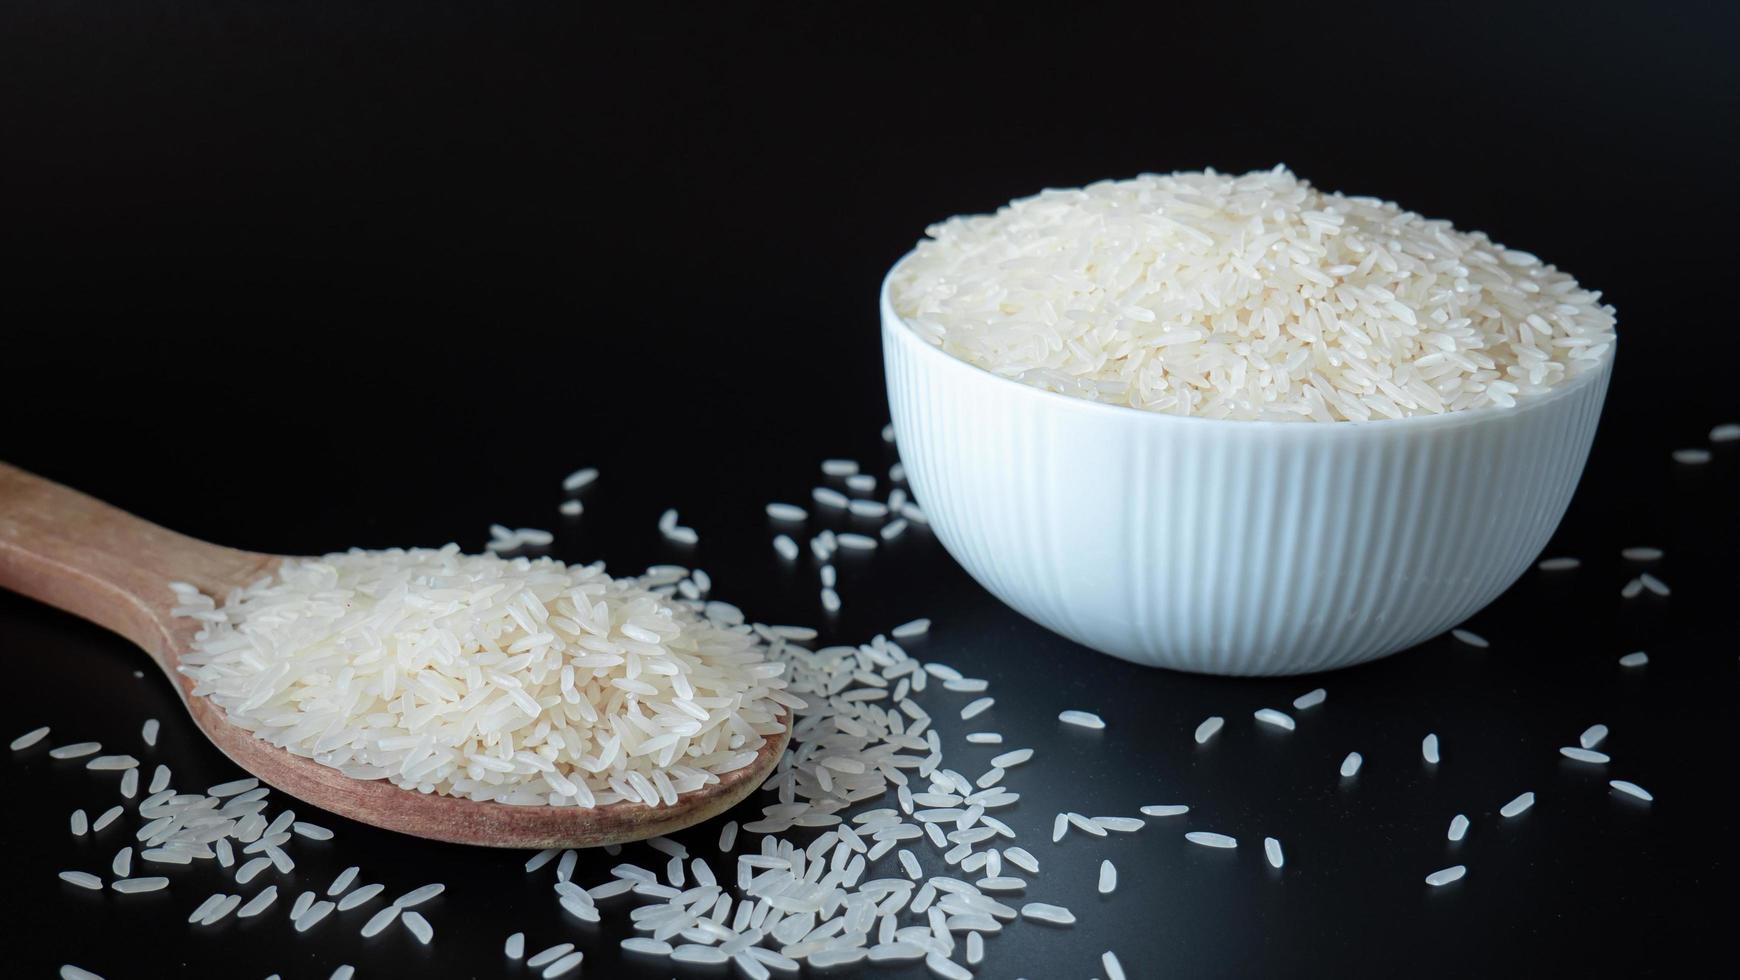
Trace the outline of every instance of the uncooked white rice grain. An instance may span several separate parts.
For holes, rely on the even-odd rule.
[[[1298,697],[1293,702],[1293,707],[1298,710],[1305,710],[1323,704],[1328,694],[1324,688],[1317,688]]]
[[[1604,753],[1587,748],[1566,746],[1559,749],[1561,755],[1574,761],[1595,764],[1605,764],[1611,761],[1609,756]]]
[[[1532,807],[1535,801],[1535,795],[1532,791],[1521,794],[1503,806],[1499,812],[1502,817],[1511,818],[1520,814]]]
[[[16,737],[10,744],[10,750],[17,751],[31,747],[39,742],[47,736],[51,730],[49,726],[43,726]]]
[[[1289,731],[1295,730],[1296,725],[1293,719],[1284,713],[1272,708],[1262,708],[1253,713],[1258,722]]]
[[[251,859],[244,863],[236,872],[235,878],[236,884],[246,884],[250,882],[272,864],[271,858],[260,856]]]
[[[111,873],[118,878],[125,878],[130,875],[133,855],[133,846],[124,846],[116,854],[111,864]]]
[[[881,437],[884,442],[891,443],[895,442],[895,430],[893,424],[889,423],[884,426],[881,431]]]
[[[1280,842],[1274,837],[1264,837],[1264,849],[1266,858],[1271,867],[1278,869],[1282,868],[1284,864],[1284,856]]]
[[[1026,849],[1019,847],[1008,847],[1001,851],[1002,856],[1010,862],[1030,873],[1038,873],[1039,865],[1036,859]]]
[[[60,872],[58,876],[61,880],[79,887],[92,890],[100,890],[104,887],[102,880],[99,876],[83,871],[70,870]]]
[[[524,932],[516,932],[508,937],[504,945],[504,953],[508,958],[518,960],[522,958],[524,953],[525,936]]]
[[[1219,833],[1199,831],[1188,832],[1185,836],[1188,841],[1202,846],[1214,848],[1233,848],[1238,844],[1235,838]]]
[[[878,535],[885,541],[891,541],[907,530],[909,523],[905,518],[899,518],[881,527]]]
[[[350,866],[340,873],[329,886],[326,893],[329,898],[343,894],[351,885],[360,871],[360,866]]]
[[[1623,655],[1618,661],[1619,665],[1623,667],[1630,668],[1642,667],[1648,664],[1649,658],[1646,652],[1639,651]]]
[[[1003,737],[1000,733],[990,732],[971,732],[964,737],[969,744],[984,744],[997,745],[1002,743]]]
[[[83,836],[89,831],[89,822],[86,812],[81,808],[72,812],[69,821],[71,833],[75,836]]]
[[[354,966],[346,964],[339,967],[330,975],[329,980],[353,980],[355,974],[355,970]]]
[[[928,970],[932,973],[947,980],[973,980],[973,973],[965,967],[955,963],[937,952],[933,951],[926,954],[924,962]]]
[[[1190,808],[1186,805],[1147,805],[1140,807],[1140,812],[1147,816],[1160,817],[1166,817],[1187,814]]]
[[[392,903],[402,909],[408,909],[421,904],[443,893],[446,885],[439,883],[433,883],[416,888],[402,895]]]
[[[297,821],[292,824],[292,832],[309,839],[321,841],[333,839],[333,831],[321,826],[303,821]]]
[[[94,754],[101,750],[101,744],[97,742],[81,742],[55,748],[49,751],[50,757],[58,760],[75,759]]]
[[[738,821],[730,820],[722,827],[717,845],[719,851],[728,853],[732,850],[739,830]]]
[[[825,564],[819,570],[819,579],[823,587],[829,588],[833,588],[837,586],[837,569],[831,564]]]
[[[385,886],[379,883],[370,883],[351,890],[337,904],[338,911],[343,912],[367,903],[384,891]]]
[[[1096,714],[1085,711],[1071,709],[1061,712],[1057,719],[1063,723],[1095,730],[1104,729],[1106,725],[1102,718]]]
[[[1197,726],[1194,733],[1194,739],[1197,744],[1204,744],[1221,730],[1224,724],[1224,718],[1220,716],[1210,716]]]
[[[1644,801],[1653,801],[1653,795],[1640,786],[1632,782],[1624,780],[1612,780],[1608,783],[1612,789]]]
[[[1465,629],[1458,628],[1451,631],[1451,635],[1457,640],[1469,646],[1479,649],[1487,649],[1491,644],[1483,637]]]
[[[1711,451],[1701,448],[1685,448],[1673,451],[1672,457],[1675,462],[1687,465],[1699,465],[1708,463],[1712,457]]]
[[[1608,727],[1603,724],[1595,724],[1586,729],[1579,737],[1580,746],[1587,749],[1597,748],[1609,733]]]
[[[92,832],[100,832],[122,814],[123,807],[116,805],[105,811],[92,822],[91,827]],[[220,838],[220,843],[224,842]]]
[[[168,878],[160,876],[131,878],[112,881],[110,885],[111,889],[118,893],[129,894],[151,892],[165,889],[169,883]]]
[[[1340,774],[1343,778],[1349,778],[1354,776],[1359,772],[1364,758],[1356,751],[1348,754],[1341,763]]]
[[[434,933],[433,928],[422,915],[414,911],[403,911],[400,918],[403,924],[421,944],[428,945],[432,940]]]
[[[858,463],[851,459],[824,459],[821,464],[821,470],[824,475],[831,476],[850,476],[858,473],[860,468]]]
[[[1660,548],[1641,546],[1623,548],[1621,554],[1624,559],[1639,562],[1651,562],[1661,559],[1664,553]]]
[[[867,535],[849,532],[838,534],[836,540],[841,548],[856,550],[874,550],[877,546],[877,540]]]
[[[836,590],[832,588],[823,588],[820,593],[822,608],[829,613],[837,613],[841,607],[841,600]]]
[[[147,792],[151,794],[157,794],[168,787],[171,777],[171,771],[167,766],[159,764],[154,770]]]
[[[801,522],[806,520],[808,516],[807,511],[800,507],[789,503],[774,502],[766,505],[766,513],[769,518],[780,521],[795,522]]]
[[[1102,968],[1106,974],[1106,980],[1127,980],[1126,975],[1117,956],[1109,950],[1102,953]]]
[[[160,726],[158,719],[152,718],[144,722],[142,729],[142,738],[146,745],[153,747],[156,745]]]
[[[545,980],[550,980],[568,974],[581,965],[584,955],[583,951],[575,950],[546,967],[541,976]]]
[[[870,474],[858,473],[846,477],[844,481],[848,488],[858,492],[868,493],[874,491],[876,484],[876,478]]]
[[[715,948],[693,943],[686,943],[675,947],[669,957],[673,962],[703,964],[722,964],[728,961],[728,955]]]
[[[228,896],[215,908],[208,913],[199,924],[203,926],[213,924],[229,915],[242,903],[242,896],[235,894]]]
[[[1740,440],[1740,423],[1725,423],[1713,427],[1708,434],[1709,441],[1713,443],[1722,443]]]
[[[365,939],[378,934],[389,926],[400,914],[399,906],[389,905],[380,910],[365,923],[360,933]]]
[[[1467,817],[1462,814],[1456,814],[1450,822],[1447,833],[1447,839],[1453,842],[1461,841],[1465,836],[1470,823]]]
[[[1064,907],[1045,903],[1025,903],[1020,909],[1020,913],[1023,918],[1055,924],[1066,925],[1073,924],[1076,920],[1070,910]]]
[[[278,894],[277,885],[268,885],[259,893],[241,907],[237,912],[238,918],[248,918],[259,914],[275,902]]]
[[[1099,871],[1098,884],[1098,890],[1100,894],[1110,894],[1115,891],[1117,883],[1117,870],[1110,860],[1102,860]]]
[[[588,486],[598,478],[599,470],[593,467],[585,467],[571,473],[562,480],[563,491],[572,492],[580,490]]]
[[[966,960],[969,965],[978,965],[984,958],[984,941],[981,932],[969,932],[966,943]]]
[[[139,760],[130,755],[104,755],[91,759],[86,766],[86,770],[101,771],[119,771],[133,769],[139,766]]]
[[[1644,590],[1643,582],[1638,578],[1633,578],[1624,585],[1621,590],[1621,596],[1625,599],[1632,599],[1639,595]]]
[[[1440,763],[1439,740],[1435,733],[1430,733],[1422,739],[1422,755],[1425,762],[1435,765]]]
[[[565,516],[578,516],[582,514],[584,510],[584,505],[579,499],[571,499],[562,502],[558,507],[559,513]]]
[[[928,618],[918,618],[894,627],[890,632],[890,636],[895,639],[906,639],[926,634],[930,628],[931,622]]]
[[[533,969],[537,969],[557,960],[575,948],[575,944],[571,942],[563,942],[547,948],[533,955],[526,960],[526,966]]]
[[[995,703],[992,697],[983,697],[971,701],[960,710],[960,720],[970,720],[992,707]]]
[[[849,499],[843,493],[828,487],[817,487],[811,490],[811,496],[813,501],[823,506],[838,509],[845,509],[849,503]]]
[[[787,535],[781,534],[774,538],[773,544],[776,551],[782,558],[788,561],[796,560],[799,555],[799,549],[794,540]]]
[[[137,793],[140,779],[138,767],[124,771],[119,787],[119,791],[125,798],[132,799]]]
[[[1580,560],[1572,557],[1555,557],[1540,561],[1537,565],[1538,569],[1549,572],[1575,569],[1580,566]]]
[[[1462,865],[1458,865],[1433,872],[1426,877],[1425,882],[1429,885],[1435,887],[1446,885],[1459,880],[1466,875],[1466,867]]]
[[[1658,578],[1648,573],[1643,573],[1637,578],[1643,587],[1658,596],[1665,597],[1670,596],[1670,588]]]
[[[207,791],[207,795],[222,798],[236,795],[253,790],[259,786],[259,779],[250,777],[246,777],[212,786]]]
[[[58,977],[62,980],[105,980],[102,976],[93,972],[71,964],[65,964],[60,967]]]

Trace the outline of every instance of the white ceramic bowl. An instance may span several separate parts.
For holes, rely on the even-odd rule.
[[[1355,664],[1405,649],[1457,625],[1513,583],[1547,543],[1572,497],[1594,435],[1613,360],[1519,406],[1370,422],[1294,423],[1182,418],[1058,395],[991,374],[927,343],[893,311],[886,279],[881,292],[882,337],[890,408],[909,485],[947,551],[985,588],[1027,617],[1086,646],[1130,661],[1196,672],[1237,675],[1295,674]]]

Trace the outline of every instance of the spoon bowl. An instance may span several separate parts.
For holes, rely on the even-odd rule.
[[[283,557],[228,548],[187,537],[131,515],[98,500],[0,462],[0,585],[104,626],[140,646],[168,676],[198,728],[229,759],[267,785],[314,806],[372,826],[447,842],[509,848],[585,847],[628,842],[674,832],[705,821],[735,806],[766,779],[789,742],[789,727],[764,743],[751,765],[720,776],[718,782],[680,795],[674,805],[654,807],[625,801],[592,808],[512,805],[415,792],[381,780],[362,780],[281,749],[228,722],[222,710],[206,698],[193,696],[193,683],[176,668],[191,646],[200,623],[170,614],[175,602],[168,581],[183,581],[216,598],[274,573]]]

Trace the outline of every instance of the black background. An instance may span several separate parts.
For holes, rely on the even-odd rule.
[[[978,722],[1042,753],[1007,781],[1025,796],[1008,817],[1045,867],[1026,898],[1072,905],[1083,921],[1068,931],[1017,923],[990,942],[984,976],[1089,977],[1112,947],[1132,976],[1675,972],[1687,950],[1718,945],[1731,918],[1728,720],[1735,697],[1735,451],[1700,469],[1672,465],[1668,453],[1738,415],[1733,283],[1737,8],[1714,4],[1052,5],[753,4],[18,2],[0,14],[0,456],[195,536],[265,552],[311,553],[351,546],[482,544],[487,522],[556,528],[554,554],[630,572],[654,561],[694,561],[756,619],[820,624],[813,571],[780,568],[760,505],[804,496],[824,455],[889,463],[874,298],[880,275],[934,221],[1041,189],[1151,170],[1288,166],[1320,185],[1394,199],[1560,264],[1618,306],[1623,342],[1605,419],[1578,496],[1550,551],[1584,558],[1577,573],[1530,575],[1471,623],[1494,644],[1477,652],[1447,640],[1327,677],[1239,682],[1138,669],[1061,641],[994,602],[922,531],[841,572],[846,608],[827,635],[852,642],[919,614],[938,625],[913,651],[990,679],[998,705]],[[323,976],[348,961],[364,975],[499,975],[503,937],[523,927],[533,951],[568,936],[588,951],[585,976],[670,976],[665,964],[620,961],[625,913],[580,928],[512,855],[416,842],[339,821],[331,844],[298,843],[302,865],[274,913],[193,933],[185,912],[225,881],[213,868],[181,873],[168,893],[125,900],[61,885],[58,869],[105,871],[129,818],[93,840],[66,836],[67,811],[108,807],[112,786],[37,749],[6,763],[7,957],[27,977],[71,960],[110,976]],[[124,641],[17,597],[0,594],[0,654],[17,673],[0,692],[11,735],[41,723],[170,765],[189,789],[235,774],[181,716],[170,689]],[[283,903],[353,862],[394,889],[445,879],[430,949],[397,929],[363,942],[358,909],[295,938]],[[1193,813],[1111,841],[1047,839],[1057,809],[1122,814],[1155,802],[1189,802]],[[1619,601],[1627,544],[1664,546],[1672,598]],[[1249,713],[1323,684],[1331,695],[1291,736],[1255,730]],[[1554,750],[1596,720],[1612,725],[1610,774],[1560,760]],[[578,522],[556,517],[559,477],[586,463],[604,470]],[[703,536],[692,553],[662,543],[653,522],[670,505]],[[1231,854],[1189,847],[1180,830],[1221,829],[1245,841]],[[1100,710],[1112,727],[1097,736],[1055,724],[1064,707]],[[1609,794],[1605,778],[1631,778],[1657,793],[1652,807]],[[1525,788],[1541,797],[1526,818],[1499,823],[1496,808]],[[1229,717],[1227,732],[1200,750],[1188,733],[1211,712]],[[1463,883],[1433,892],[1420,878],[1453,862],[1471,867]],[[950,764],[976,773],[993,751],[950,742]],[[1277,875],[1260,862],[1262,835],[1282,838],[1290,863]],[[1116,895],[1092,894],[1100,856],[1123,871]],[[1417,743],[1431,729],[1444,739],[1444,765],[1423,767]],[[160,748],[143,752],[136,731],[149,715],[166,722]],[[1442,836],[1456,811],[1475,819],[1460,848]],[[1353,785],[1334,774],[1352,748],[1368,761]],[[1614,658],[1641,647],[1652,664],[1626,673]],[[597,854],[577,874],[590,884],[613,862]]]

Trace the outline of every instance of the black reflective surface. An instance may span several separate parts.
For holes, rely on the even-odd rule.
[[[1529,575],[1470,623],[1493,644],[1477,651],[1444,638],[1384,661],[1320,677],[1233,681],[1139,669],[1068,644],[998,605],[919,530],[866,560],[841,560],[843,611],[825,635],[853,642],[920,614],[937,625],[912,651],[990,680],[996,707],[969,725],[950,717],[971,696],[932,694],[952,765],[975,775],[999,749],[961,743],[965,731],[991,728],[1040,755],[1006,780],[1024,799],[1002,815],[1043,865],[1024,898],[1070,905],[1082,921],[1067,931],[1018,922],[989,943],[982,976],[1093,977],[1109,947],[1132,976],[1677,973],[1689,951],[1718,946],[1731,913],[1728,724],[1740,680],[1734,638],[1737,449],[1685,468],[1667,455],[1739,415],[1726,231],[1736,219],[1732,12],[1620,5],[1362,5],[1339,9],[1073,8],[1041,18],[994,6],[582,10],[565,5],[402,4],[355,8],[163,4],[14,4],[0,14],[0,456],[197,537],[270,552],[484,541],[487,522],[555,529],[554,555],[633,571],[655,561],[694,562],[756,619],[824,625],[807,556],[794,572],[773,556],[764,502],[803,499],[827,455],[889,464],[873,294],[883,272],[931,221],[1052,186],[1147,170],[1288,165],[1322,185],[1388,197],[1542,255],[1607,293],[1620,310],[1620,361],[1587,475],[1550,552],[1584,559],[1577,572]],[[279,906],[259,919],[192,930],[185,915],[228,879],[212,866],[171,870],[171,891],[128,898],[63,886],[60,869],[104,872],[133,817],[82,840],[67,835],[68,813],[110,806],[116,780],[34,750],[5,758],[9,968],[31,978],[73,961],[107,976],[326,976],[341,962],[369,975],[500,976],[505,936],[525,929],[531,951],[567,939],[588,952],[583,976],[665,977],[670,966],[620,956],[627,904],[596,928],[573,922],[519,855],[421,843],[326,817],[336,840],[298,843]],[[170,767],[194,789],[237,775],[195,732],[144,657],[105,632],[9,594],[0,595],[0,654],[14,675],[0,693],[8,739],[38,724]],[[393,892],[438,879],[450,890],[424,908],[438,935],[426,949],[398,928],[365,942],[359,908],[297,937],[284,919],[289,900],[354,863]],[[1193,811],[1111,840],[1048,837],[1057,810],[1116,815],[1174,801]],[[1619,599],[1631,544],[1662,546],[1670,598]],[[1255,727],[1250,714],[1322,684],[1330,696],[1289,735]],[[581,464],[603,470],[579,520],[558,518],[559,478]],[[1595,721],[1611,726],[1606,768],[1566,762],[1555,751]],[[665,544],[654,522],[671,505],[702,535],[692,551]],[[1098,710],[1110,726],[1097,735],[1057,724],[1062,708]],[[1183,842],[1188,828],[1238,835],[1236,852],[1211,852]],[[1649,806],[1609,793],[1606,778],[1631,778],[1657,794]],[[1223,735],[1199,749],[1189,733],[1209,713],[1228,717]],[[1471,872],[1452,888],[1426,889],[1424,874],[1460,862]],[[1524,789],[1540,797],[1525,817],[1499,822],[1496,809]],[[1261,837],[1280,837],[1289,863],[1275,874],[1261,860]],[[1093,892],[1101,857],[1122,872],[1114,896]],[[1442,738],[1444,763],[1430,770],[1418,752],[1426,731]],[[595,883],[615,859],[586,855],[576,878]],[[1475,821],[1462,845],[1443,839],[1455,812]],[[1367,760],[1355,781],[1335,773],[1350,749]],[[158,748],[137,741],[146,717],[164,721]],[[715,825],[681,838],[711,854]],[[1632,672],[1614,661],[1639,648],[1653,659]]]

